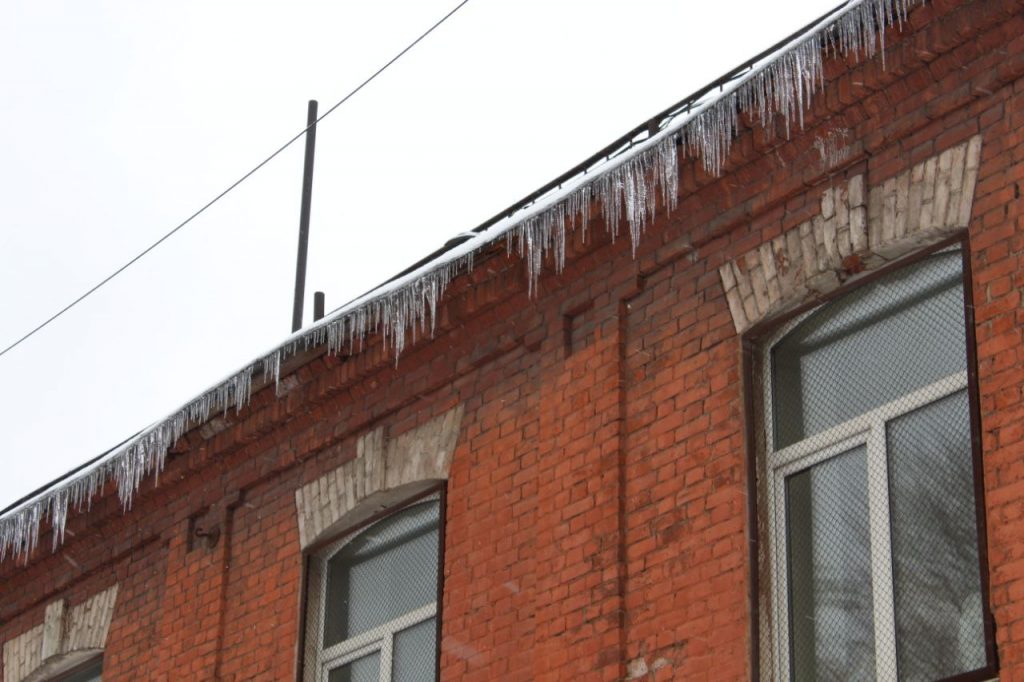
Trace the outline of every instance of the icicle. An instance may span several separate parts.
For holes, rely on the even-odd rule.
[[[852,2],[824,27],[754,66],[736,86],[693,103],[663,124],[655,140],[634,139],[582,173],[561,197],[551,197],[546,204],[521,209],[519,220],[508,219],[502,228],[475,236],[469,247],[430,265],[401,284],[382,287],[378,293],[322,321],[193,400],[171,416],[80,473],[0,517],[0,562],[9,554],[27,558],[36,548],[42,519],[50,520],[54,550],[62,543],[69,505],[80,511],[112,480],[123,508],[128,509],[144,477],[162,471],[168,451],[189,427],[206,421],[214,412],[241,411],[250,401],[253,375],[258,369],[279,388],[281,362],[298,351],[326,345],[329,353],[361,351],[369,335],[378,334],[397,362],[405,347],[407,334],[435,333],[438,304],[451,280],[462,271],[472,271],[474,256],[504,236],[508,255],[517,254],[526,261],[529,295],[534,296],[546,258],[552,258],[556,273],[565,268],[567,236],[579,229],[585,241],[594,201],[613,241],[617,237],[623,217],[628,225],[634,255],[643,232],[654,219],[659,193],[664,210],[673,211],[678,205],[679,141],[685,154],[699,159],[707,173],[719,176],[726,162],[743,113],[772,135],[775,114],[783,117],[787,136],[794,124],[803,128],[805,111],[824,84],[823,54],[871,58],[884,43],[886,28],[902,26],[916,0],[864,0]],[[827,158],[839,152],[826,139],[821,146]]]
[[[264,372],[262,377],[266,383],[272,378],[275,386],[275,395],[280,395],[280,372],[282,351],[278,348],[263,359],[262,364]]]

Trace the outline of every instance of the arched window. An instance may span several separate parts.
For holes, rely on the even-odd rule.
[[[762,381],[764,389],[764,485],[767,501],[773,677],[782,680],[878,679],[935,680],[993,669],[990,626],[986,621],[983,564],[978,542],[982,519],[976,493],[979,473],[972,429],[962,250],[954,248],[930,254],[838,297],[786,326],[762,348]]]
[[[60,674],[47,678],[52,682],[100,682],[102,674],[102,664],[103,660],[101,655],[90,660],[83,664],[74,667]]]
[[[333,543],[311,557],[309,568],[305,680],[321,682],[416,682],[435,679],[437,660],[437,621],[439,533],[440,502],[436,497],[409,505]]]

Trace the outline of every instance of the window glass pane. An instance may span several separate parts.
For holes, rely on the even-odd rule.
[[[396,634],[394,641],[392,681],[397,682],[428,682],[436,679],[436,621],[432,618]]]
[[[379,678],[380,653],[374,653],[331,670],[328,676],[328,682],[378,682]]]
[[[776,448],[782,448],[966,368],[961,251],[934,254],[909,267],[900,269],[827,305],[803,321],[775,347],[772,353],[773,402]]]
[[[866,448],[861,446],[786,478],[787,537],[789,556],[790,637],[792,680],[871,680],[875,672]]]
[[[984,667],[986,660],[982,614],[982,604],[968,398],[965,390],[893,420],[887,427],[898,662],[901,680],[933,680]]]
[[[327,602],[323,645],[329,646],[372,629],[437,599],[438,504],[436,500],[409,508],[373,525],[357,536],[329,560],[327,571]]]
[[[96,660],[84,665],[79,669],[58,678],[62,682],[100,682],[102,670],[102,658],[97,658]]]

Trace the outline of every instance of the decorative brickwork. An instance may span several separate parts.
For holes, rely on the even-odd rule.
[[[852,275],[875,268],[914,249],[935,242],[969,225],[981,149],[981,135],[975,135],[967,142],[948,149],[871,188],[865,197],[865,175],[853,176],[845,186],[831,187],[821,194],[820,214],[718,268],[735,327],[739,333],[770,317],[835,288]]]
[[[21,682],[41,666],[44,643],[44,624],[39,624],[15,638],[4,643],[3,653],[4,657],[4,682]]]
[[[51,602],[45,608],[43,623],[4,643],[3,649],[4,663],[4,682],[34,682],[74,666],[103,651],[113,614],[119,586],[115,585],[68,610],[64,599]]]
[[[463,416],[461,404],[444,414],[385,443],[383,429],[377,429],[358,439],[356,458],[297,490],[295,494],[300,543],[303,549],[336,532],[338,524],[352,525],[436,483],[447,479]]]

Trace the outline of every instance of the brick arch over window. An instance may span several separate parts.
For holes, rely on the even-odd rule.
[[[820,214],[718,268],[736,330],[739,334],[766,320],[837,288],[844,280],[863,271],[872,270],[925,245],[935,243],[969,226],[981,151],[981,135],[976,135],[966,142],[943,151],[895,177],[868,188],[863,174],[852,177],[846,184],[829,188],[822,194]]]
[[[464,408],[460,405],[443,414],[390,440],[385,441],[383,429],[376,429],[357,440],[357,457],[316,480],[297,489],[295,494],[300,541],[303,550],[336,534],[345,527],[356,525],[383,510],[394,506],[448,478],[452,457],[460,431]]]
[[[13,639],[3,644],[3,682],[35,682],[65,671],[101,654],[104,649],[117,597],[118,587],[116,584],[69,609],[66,600],[60,599],[47,604],[42,623]]]

